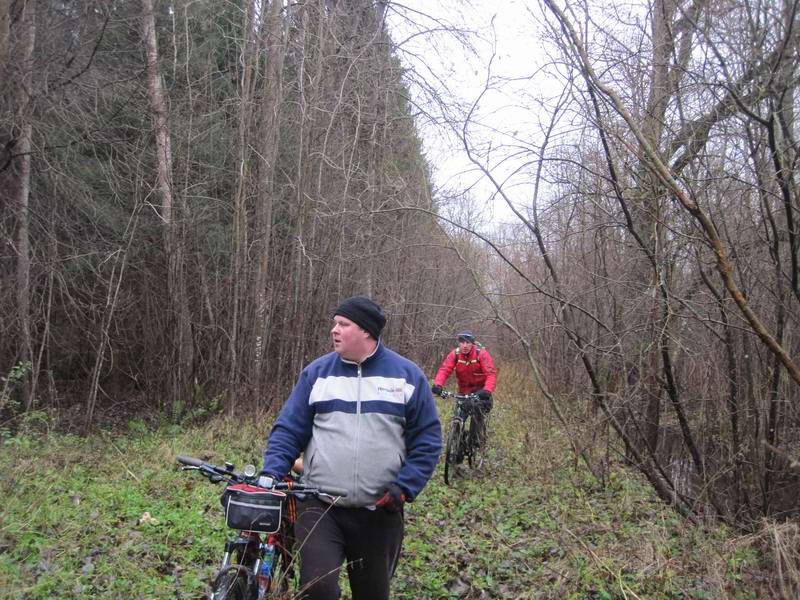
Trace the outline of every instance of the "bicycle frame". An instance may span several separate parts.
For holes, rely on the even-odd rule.
[[[247,580],[245,586],[248,590],[258,589],[257,597],[264,597],[279,587],[286,591],[293,576],[291,565],[291,551],[286,541],[288,533],[283,523],[278,533],[266,534],[249,531],[240,531],[234,540],[230,540],[225,543],[225,552],[215,580],[230,571],[235,571],[238,576],[244,575]],[[262,572],[262,565],[267,558],[270,562],[270,567],[266,572]],[[280,560],[283,571],[277,581],[275,577]]]
[[[187,469],[197,470],[213,483],[225,482],[229,484],[245,483],[268,490],[279,491],[285,494],[279,528],[272,533],[238,530],[235,539],[226,541],[220,568],[213,581],[211,592],[211,600],[253,600],[266,598],[280,587],[281,592],[288,591],[293,573],[291,548],[293,536],[291,530],[292,522],[288,514],[294,514],[294,496],[306,494],[327,496],[333,498],[347,496],[344,491],[325,491],[293,481],[274,482],[270,480],[267,488],[257,482],[255,468],[248,464],[243,475],[234,471],[234,465],[225,462],[225,467],[218,467],[190,457],[178,456],[177,460]],[[262,567],[268,558],[270,567],[262,572]],[[279,567],[283,571],[277,578]]]
[[[459,420],[462,424],[466,423],[467,419],[474,415],[475,411],[480,410],[480,398],[475,394],[456,394],[444,390],[441,395],[442,398],[454,397],[456,401],[454,405],[451,421],[455,420]]]
[[[283,513],[279,530],[273,533],[263,533],[254,531],[238,530],[235,538],[225,542],[224,554],[217,574],[212,585],[212,599],[263,599],[276,590],[288,591],[293,574],[290,538],[292,525]],[[262,569],[265,560],[269,560],[269,568]],[[236,584],[236,578],[245,580],[243,584]],[[230,592],[236,585],[240,586],[237,591]],[[288,496],[283,502],[292,501]]]
[[[216,578],[233,566],[234,570],[244,573],[247,579],[247,587],[250,588],[254,584],[267,591],[272,588],[272,581],[275,570],[275,557],[273,556],[271,561],[272,565],[268,573],[261,573],[261,566],[266,557],[267,547],[270,543],[274,547],[278,540],[276,534],[266,534],[265,541],[262,542],[262,534],[251,531],[239,531],[235,539],[226,541],[224,553]]]
[[[445,454],[444,477],[445,483],[449,485],[453,479],[459,464],[466,457],[471,467],[475,465],[479,448],[479,444],[473,431],[474,417],[474,411],[480,410],[480,400],[476,394],[455,394],[446,390],[441,393],[442,398],[455,398],[446,445]],[[464,427],[470,418],[470,428]]]

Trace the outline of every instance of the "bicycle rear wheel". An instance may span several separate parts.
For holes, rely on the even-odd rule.
[[[445,484],[449,485],[454,479],[456,472],[456,468],[463,456],[463,422],[459,419],[455,419],[451,422],[446,445],[444,472],[444,478]]]
[[[239,565],[231,565],[219,572],[211,586],[210,600],[255,600],[257,592],[253,579],[246,568]]]

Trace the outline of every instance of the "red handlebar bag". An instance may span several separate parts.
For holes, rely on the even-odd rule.
[[[245,484],[235,484],[227,487],[221,497],[221,501],[225,514],[226,525],[230,528],[238,530],[274,533],[280,528],[282,507],[286,494]]]

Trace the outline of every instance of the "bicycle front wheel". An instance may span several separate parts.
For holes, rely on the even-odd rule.
[[[255,600],[257,596],[257,592],[255,583],[245,567],[238,565],[231,565],[218,573],[211,587],[210,600]]]
[[[455,476],[457,466],[462,458],[463,452],[462,446],[463,422],[459,419],[455,419],[451,422],[446,445],[444,472],[444,478],[445,484],[449,485],[453,480]]]

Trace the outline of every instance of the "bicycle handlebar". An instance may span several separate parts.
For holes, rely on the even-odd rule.
[[[185,465],[191,466],[200,467],[204,464],[201,460],[188,456],[178,455],[176,458],[177,461]]]
[[[250,476],[234,471],[234,466],[230,463],[226,463],[225,467],[220,467],[189,456],[178,455],[175,460],[184,465],[183,470],[199,470],[202,475],[215,483],[223,481],[236,484],[243,483],[270,490],[283,492],[290,495],[301,494],[323,495],[333,497],[346,497],[348,492],[338,489],[328,489],[324,490],[317,487],[293,482],[275,481],[271,487],[262,487],[257,484],[258,474]]]
[[[478,397],[476,393],[464,394],[460,394],[456,393],[446,390],[442,390],[440,394],[440,398],[448,398],[453,397],[458,400],[477,399]]]

